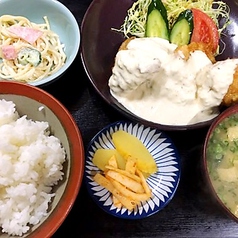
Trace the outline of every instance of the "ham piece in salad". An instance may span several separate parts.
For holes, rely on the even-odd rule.
[[[13,60],[17,57],[17,53],[15,47],[12,45],[3,45],[2,48],[2,53],[4,58],[8,60]]]
[[[31,44],[33,44],[43,33],[42,31],[28,27],[16,26],[13,25],[8,28],[9,32],[13,33],[14,34],[18,37],[30,43]]]

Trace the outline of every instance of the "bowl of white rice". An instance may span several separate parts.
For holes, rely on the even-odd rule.
[[[0,238],[11,237],[30,237],[39,238],[52,236],[63,222],[72,208],[81,186],[84,168],[84,150],[83,143],[80,131],[76,123],[71,115],[68,111],[60,102],[47,92],[39,88],[29,85],[21,83],[5,81],[0,81],[0,190]]]

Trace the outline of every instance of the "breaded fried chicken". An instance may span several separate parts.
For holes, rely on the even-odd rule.
[[[195,51],[196,50],[200,50],[204,52],[211,61],[213,63],[217,62],[216,61],[213,53],[212,52],[212,48],[208,45],[203,43],[199,43],[193,42],[188,45],[180,46],[176,48],[175,52],[182,51],[185,57],[185,59],[186,61],[189,57],[191,52]],[[235,72],[233,76],[233,81],[229,87],[227,92],[224,97],[221,104],[225,106],[230,106],[238,103],[238,65],[235,70]]]
[[[191,42],[191,43],[187,45],[179,46],[175,49],[174,53],[182,52],[184,56],[184,60],[188,60],[190,56],[191,52],[193,52],[197,50],[203,51],[207,56],[213,64],[217,62],[216,61],[213,51],[212,47],[208,44],[200,42]],[[235,70],[235,72],[233,76],[233,81],[229,87],[227,92],[224,97],[221,104],[225,106],[230,106],[238,103],[238,65]],[[127,50],[127,46],[131,40],[135,39],[137,37],[133,37],[126,39],[121,45],[119,49],[120,50]]]
[[[222,104],[222,105],[229,106],[233,105],[238,103],[238,65],[235,70],[235,72],[233,76],[233,81],[231,85],[230,85],[226,94],[223,99]]]
[[[175,52],[182,51],[185,57],[185,60],[188,60],[189,57],[191,52],[193,52],[197,50],[203,51],[211,61],[213,63],[217,62],[216,61],[210,45],[205,43],[199,42],[191,42],[191,43],[187,45],[179,46],[176,48]]]
[[[127,48],[127,46],[131,40],[135,39],[137,37],[131,37],[129,38],[122,42],[122,43],[119,48],[119,52],[121,50],[126,50]]]

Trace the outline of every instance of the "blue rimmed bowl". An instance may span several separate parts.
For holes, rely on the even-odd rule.
[[[23,0],[19,1],[11,0],[0,0],[0,16],[4,15],[8,15],[21,16],[25,17],[32,22],[37,24],[41,24],[45,23],[43,17],[46,16],[49,22],[51,30],[56,33],[59,37],[60,41],[64,46],[64,50],[66,55],[66,59],[65,63],[59,70],[52,74],[48,76],[41,79],[27,83],[34,86],[42,87],[54,82],[64,75],[64,74],[70,67],[74,61],[78,53],[80,45],[81,38],[79,26],[75,17],[68,7],[59,1],[55,0]],[[12,79],[11,81],[16,81]]]
[[[97,205],[106,212],[116,217],[127,219],[141,219],[152,215],[163,209],[171,200],[175,194],[177,188],[180,180],[181,171],[180,162],[180,157],[175,146],[169,137],[163,132],[157,129],[151,128],[138,123],[127,121],[118,121],[107,126],[97,133],[91,141],[88,146],[86,153],[85,171],[84,176],[87,188],[90,195]],[[147,182],[152,191],[152,198],[145,202],[141,203],[132,211],[124,208],[119,209],[114,206],[111,197],[111,193],[93,180],[93,175],[98,172],[100,172],[99,168],[93,164],[92,159],[97,149],[102,148],[107,149],[114,148],[112,140],[112,134],[119,130],[123,130],[135,136],[140,139],[152,155],[158,168],[158,171],[147,178]]]

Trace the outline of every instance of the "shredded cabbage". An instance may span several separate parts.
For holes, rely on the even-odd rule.
[[[201,10],[212,18],[216,24],[220,35],[222,32],[230,22],[229,17],[230,10],[228,5],[222,1],[202,0],[162,0],[164,5],[167,10],[169,25],[171,27],[181,12],[187,9],[196,8]],[[145,33],[145,27],[148,7],[152,0],[138,0],[133,3],[131,7],[128,11],[123,23],[121,27],[118,31],[122,32],[128,38],[131,36],[144,37]],[[222,24],[221,23],[220,19],[223,19]]]

